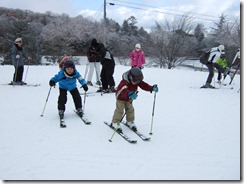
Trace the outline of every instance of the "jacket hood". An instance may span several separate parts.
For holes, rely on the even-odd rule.
[[[97,47],[98,45],[98,43],[96,39],[94,37],[91,42],[91,46],[93,47]]]

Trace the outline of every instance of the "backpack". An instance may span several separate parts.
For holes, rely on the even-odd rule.
[[[208,59],[210,54],[210,50],[205,52],[200,56],[200,63],[205,64],[209,63],[208,62]]]

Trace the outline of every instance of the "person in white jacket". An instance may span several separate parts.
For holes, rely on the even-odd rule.
[[[211,85],[212,79],[214,75],[214,68],[218,69],[219,70],[221,66],[215,62],[221,57],[221,56],[224,52],[225,48],[224,45],[220,45],[217,47],[215,47],[210,50],[210,55],[209,53],[208,61],[206,65],[209,71],[209,74],[206,81],[206,84],[201,87],[202,88],[213,88],[215,87]]]

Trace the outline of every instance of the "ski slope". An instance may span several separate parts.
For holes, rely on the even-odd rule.
[[[42,118],[41,116],[49,90],[49,79],[59,71],[58,66],[29,66],[26,81],[30,84],[41,84],[41,86],[35,87],[0,85],[0,109],[1,113],[0,120],[0,180],[7,180],[240,180],[240,91],[240,75],[236,76],[232,85],[223,86],[219,89],[198,89],[205,83],[208,73],[197,71],[178,69],[171,70],[155,68],[143,68],[144,80],[150,84],[158,84],[159,92],[156,96],[155,112],[153,120],[153,135],[149,135],[151,126],[154,95],[139,89],[138,97],[134,102],[136,117],[136,123],[138,130],[151,138],[149,142],[143,141],[134,133],[125,127],[122,127],[125,134],[132,138],[137,140],[137,144],[130,144],[116,133],[111,142],[107,141],[112,137],[113,131],[105,125],[104,121],[111,121],[115,107],[115,94],[94,94],[86,97],[85,106],[85,115],[93,123],[86,126],[73,111],[74,105],[70,94],[68,94],[68,101],[66,105],[65,120],[67,128],[60,128],[57,110],[57,101],[59,93],[58,87],[52,88]],[[0,66],[1,84],[11,82],[14,70],[13,66]],[[124,71],[130,70],[129,66],[116,65],[114,77],[117,86]],[[78,71],[84,76],[86,65],[76,65]],[[98,90],[94,87],[89,87],[89,92]],[[229,83],[229,76],[225,82]],[[84,92],[81,87],[80,92]],[[95,83],[95,74],[93,78]],[[216,82],[215,86],[219,87]]]

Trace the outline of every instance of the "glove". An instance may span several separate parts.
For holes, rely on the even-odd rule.
[[[88,86],[86,84],[82,86],[84,90],[84,91],[88,91]]]
[[[133,100],[136,100],[137,96],[138,96],[135,92],[131,91],[129,91],[128,94],[129,98]]]
[[[20,57],[20,55],[16,55],[16,58],[19,59]]]
[[[152,86],[152,88],[151,92],[153,92],[153,91],[157,93],[159,89],[158,88],[156,84]]]
[[[51,81],[50,79],[49,84],[52,88],[53,85],[55,88],[56,83],[52,80]]]

